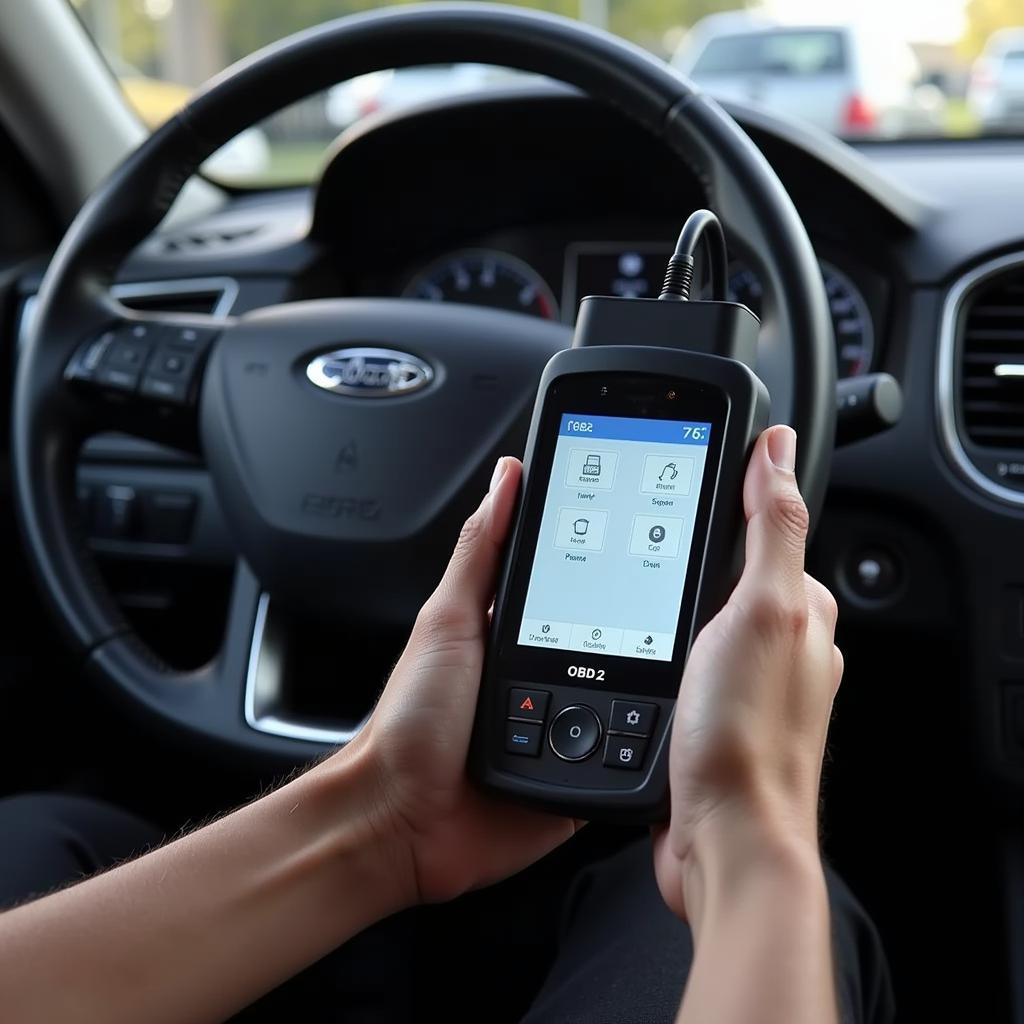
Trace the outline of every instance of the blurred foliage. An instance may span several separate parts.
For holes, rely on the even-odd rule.
[[[623,37],[646,47],[664,56],[669,56],[664,52],[666,36],[674,36],[676,43],[684,31],[709,14],[739,9],[750,5],[743,0],[609,0],[609,30]]]
[[[411,0],[315,0],[207,0],[216,20],[225,66],[275,40],[339,16],[380,7],[407,3]],[[163,20],[171,14],[172,2],[163,0],[71,0],[94,36],[114,63],[130,64],[148,75],[164,76],[162,40]],[[663,55],[667,39],[678,38],[682,30],[709,13],[743,7],[747,0],[607,0],[609,30]],[[573,17],[579,17],[581,0],[516,0],[520,5]]]
[[[162,62],[160,21],[151,17],[143,0],[72,0],[73,5],[106,57],[111,61],[119,75],[124,74],[121,64],[126,64],[148,75],[159,76]]]
[[[979,55],[988,39],[996,30],[1009,27],[1024,27],[1024,0],[968,0],[965,7],[967,26],[958,48],[965,58],[972,59]]]

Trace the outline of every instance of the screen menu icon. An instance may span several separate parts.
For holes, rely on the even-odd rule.
[[[569,452],[565,483],[567,487],[576,488],[610,490],[614,485],[619,455],[613,451],[601,449],[573,449]]]

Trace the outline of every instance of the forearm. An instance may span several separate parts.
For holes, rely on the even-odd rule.
[[[409,897],[394,880],[409,876],[398,849],[374,833],[363,804],[372,788],[370,767],[357,751],[333,759],[267,797],[131,863],[0,916],[0,989],[4,994],[5,1016],[13,1021],[147,1022],[220,1021],[375,921],[399,909]]]
[[[838,1021],[828,898],[821,862],[814,847],[783,843],[752,851],[745,839],[728,840],[724,836],[694,869],[688,882],[687,905],[693,909],[695,956],[677,1024],[832,1024]]]

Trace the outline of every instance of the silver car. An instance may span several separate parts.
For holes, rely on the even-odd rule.
[[[968,106],[984,130],[1019,130],[1024,124],[1024,27],[999,30],[990,37],[983,52],[973,67],[967,96]]]
[[[801,119],[840,137],[887,137],[911,134],[942,134],[945,101],[937,88],[920,85],[921,69],[909,45],[882,33],[866,34],[849,25],[785,25],[743,12],[727,12],[699,20],[672,57],[672,64],[717,98],[756,104],[778,113]]]

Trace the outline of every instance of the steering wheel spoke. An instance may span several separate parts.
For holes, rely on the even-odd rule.
[[[78,345],[64,369],[64,379],[86,411],[84,416],[90,430],[116,430],[189,450],[198,449],[197,408],[203,370],[212,344],[226,328],[224,321],[201,317],[175,318],[167,316],[126,317],[108,322]]]
[[[99,643],[90,654],[88,665],[101,681],[111,682],[163,722],[171,722],[180,732],[212,750],[226,742],[240,749],[251,747],[255,737],[270,769],[277,771],[295,763],[297,749],[305,761],[351,739],[360,723],[354,723],[350,729],[326,728],[290,721],[282,708],[280,652],[287,643],[287,630],[280,618],[269,615],[270,598],[244,560],[238,560],[231,591],[220,650],[209,663],[197,669],[184,670],[171,667],[143,645],[137,635],[125,628]]]

